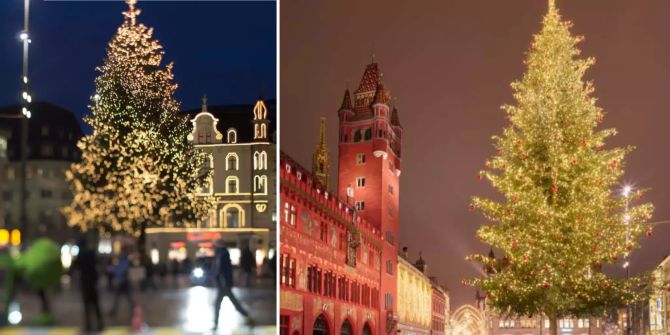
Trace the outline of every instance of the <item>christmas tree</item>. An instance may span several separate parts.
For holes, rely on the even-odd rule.
[[[78,145],[82,152],[81,162],[72,165],[66,176],[75,195],[71,204],[63,209],[70,225],[79,227],[83,230],[96,229],[106,232],[123,232],[139,237],[140,252],[144,252],[145,228],[153,226],[192,226],[207,214],[212,205],[210,198],[195,196],[195,190],[210,178],[210,171],[200,171],[206,156],[186,140],[189,131],[187,117],[179,115],[180,106],[173,96],[177,86],[173,81],[172,63],[162,65],[164,52],[158,41],[152,36],[154,30],[136,22],[140,10],[135,7],[136,0],[127,0],[130,9],[124,13],[125,20],[109,44],[103,65],[97,69],[101,73],[95,80],[96,92],[91,101],[92,115],[84,120],[93,128],[93,133],[83,138]]]
[[[603,272],[602,265],[615,263],[636,248],[640,237],[651,232],[645,222],[651,218],[653,205],[638,203],[643,191],[621,193],[620,178],[624,171],[624,158],[633,148],[604,148],[605,140],[617,132],[613,129],[598,129],[605,113],[597,106],[592,83],[583,79],[585,73],[595,60],[591,58],[582,59],[577,45],[583,38],[570,35],[571,23],[562,20],[553,0],[551,0],[540,33],[535,35],[525,62],[527,69],[522,79],[512,84],[516,104],[503,107],[511,124],[503,130],[503,136],[493,136],[496,153],[486,164],[486,169],[479,174],[480,179],[487,179],[502,196],[499,200],[474,197],[472,207],[481,210],[489,223],[482,225],[476,233],[481,240],[504,253],[502,258],[474,254],[468,258],[483,263],[488,275],[468,282],[487,292],[487,304],[502,315],[519,316],[545,315],[549,318],[553,335],[557,333],[557,320],[563,317],[601,316],[611,308],[645,298],[650,289],[650,275],[642,275],[629,279],[616,278]]]

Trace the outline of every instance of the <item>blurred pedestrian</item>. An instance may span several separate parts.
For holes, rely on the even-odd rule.
[[[154,280],[154,265],[149,257],[145,257],[144,261],[145,273],[145,277],[142,283],[142,286],[143,290],[149,289],[150,288],[154,290],[158,290]]]
[[[164,262],[160,262],[158,266],[158,270],[161,281],[161,284],[164,288],[165,284],[165,279],[167,275],[167,267],[165,263]]]
[[[110,312],[110,316],[115,317],[117,312],[119,300],[123,294],[129,304],[129,310],[132,313],[135,303],[133,299],[129,275],[129,272],[131,264],[129,258],[123,250],[118,258],[117,264],[114,264],[112,269],[113,273],[114,297],[112,308]]]
[[[276,262],[276,258],[274,252],[273,254],[268,260],[268,262],[274,283],[276,283],[277,278],[276,275],[276,266],[277,266]]]
[[[98,281],[97,262],[96,252],[88,248],[86,238],[82,237],[76,242],[79,249],[79,253],[71,268],[79,272],[80,288],[82,296],[84,316],[85,326],[85,332],[93,332],[92,321],[93,317],[96,317],[96,329],[99,333],[104,327],[99,302],[99,298],[97,285]]]
[[[217,295],[214,308],[214,325],[213,329],[217,329],[218,325],[220,308],[221,303],[226,296],[230,299],[237,311],[246,318],[246,323],[251,326],[254,326],[254,321],[235,296],[232,291],[234,285],[233,280],[233,266],[230,258],[230,254],[223,241],[220,240],[216,242],[216,252],[214,261],[212,265],[212,271],[217,287]]]
[[[171,261],[171,272],[174,284],[177,285],[178,282],[177,281],[180,270],[180,266],[179,262],[176,258]]]
[[[254,256],[248,245],[242,249],[240,260],[240,265],[244,273],[244,277],[245,287],[249,287],[251,286],[254,273],[253,273],[256,267]]]

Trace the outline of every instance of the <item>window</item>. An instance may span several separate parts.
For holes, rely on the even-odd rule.
[[[356,180],[357,186],[358,188],[362,188],[365,187],[365,178],[363,177],[357,177]]]
[[[558,327],[564,329],[570,329],[574,328],[574,320],[570,319],[561,319],[560,321],[559,319],[559,323]]]
[[[360,142],[362,138],[362,135],[360,130],[356,130],[354,133],[354,142]]]
[[[52,198],[53,196],[53,192],[50,190],[46,189],[42,189],[41,192],[41,198],[45,199],[48,198]]]
[[[385,234],[386,236],[386,240],[389,244],[394,245],[394,237],[393,233],[389,230],[387,230]]]
[[[364,164],[365,162],[365,154],[361,153],[358,153],[356,156],[356,164],[359,165]]]
[[[364,140],[367,141],[371,139],[371,130],[370,128],[366,128],[364,134]]]
[[[296,259],[291,257],[286,254],[281,254],[280,259],[280,284],[288,286],[295,287],[296,282],[295,277],[296,279]]]
[[[321,294],[322,292],[322,270],[315,265],[308,266],[308,290],[311,292]]]
[[[394,266],[393,261],[389,260],[387,260],[386,265],[386,270],[387,274],[392,275],[393,275],[393,268]]]
[[[254,169],[257,170],[263,170],[267,169],[267,154],[264,150],[260,152],[256,151],[254,154]]]
[[[0,137],[0,158],[6,158],[7,156],[7,141],[4,137]]]
[[[381,129],[378,130],[378,136],[376,137],[380,138],[383,138],[383,130]]]
[[[226,170],[235,170],[235,171],[239,170],[239,158],[237,154],[233,152],[227,154],[226,159]]]
[[[589,328],[589,319],[579,319],[578,322],[578,328]]]
[[[228,228],[240,228],[242,225],[241,218],[241,214],[240,210],[236,207],[230,207],[225,209],[225,227]]]
[[[254,186],[255,192],[265,194],[267,194],[267,176],[263,175],[264,176],[260,176],[256,175],[258,176],[254,176]]]
[[[53,155],[54,151],[53,150],[53,146],[48,144],[46,144],[41,146],[41,155],[48,157],[54,156]]]
[[[238,184],[239,181],[237,177],[233,176],[230,176],[226,178],[226,193],[232,194],[236,194],[239,193]]]
[[[385,296],[385,308],[388,310],[393,310],[393,297],[391,293],[386,293]]]
[[[320,240],[327,243],[328,231],[328,224],[325,222],[321,222],[320,225]]]
[[[514,328],[514,324],[515,324],[514,320],[510,320],[503,319],[499,320],[499,328]]]
[[[360,211],[364,210],[365,206],[365,205],[364,201],[357,201],[356,200],[355,205],[356,210]]]
[[[289,323],[289,316],[284,315],[280,315],[280,334],[278,335],[289,335],[290,324]]]
[[[232,128],[231,128],[227,130],[227,143],[228,143],[232,144],[237,143],[237,134],[236,129]]]

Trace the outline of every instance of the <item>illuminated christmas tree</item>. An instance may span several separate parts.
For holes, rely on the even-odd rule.
[[[211,199],[195,196],[196,189],[210,178],[210,171],[200,171],[206,156],[195,149],[187,140],[189,130],[186,117],[179,115],[180,106],[173,96],[178,85],[173,82],[172,63],[161,65],[164,52],[158,41],[152,37],[153,30],[135,21],[141,10],[135,8],[135,0],[127,0],[130,9],[124,13],[125,20],[109,44],[103,65],[97,69],[101,73],[96,79],[96,92],[91,101],[92,116],[85,118],[94,130],[92,134],[84,137],[79,144],[82,154],[81,162],[73,165],[66,175],[74,193],[73,203],[63,209],[71,226],[79,226],[82,230],[95,229],[107,232],[124,232],[139,237],[140,252],[144,252],[145,228],[153,226],[192,226],[207,215],[212,204]]]
[[[541,32],[535,36],[525,62],[527,69],[522,79],[512,84],[516,104],[503,107],[510,123],[501,136],[493,136],[496,153],[486,164],[486,169],[479,174],[480,179],[486,178],[502,196],[499,200],[474,197],[472,207],[481,210],[489,223],[481,226],[476,234],[482,241],[502,251],[504,256],[498,259],[484,255],[473,255],[468,258],[483,263],[488,275],[468,282],[487,292],[487,304],[500,314],[514,316],[544,315],[549,318],[552,333],[557,334],[557,320],[563,317],[601,316],[611,308],[642,299],[649,293],[651,281],[650,275],[642,275],[627,280],[608,275],[601,270],[604,264],[614,264],[636,248],[640,237],[651,232],[645,222],[651,218],[653,208],[651,204],[635,204],[642,196],[642,191],[631,192],[627,187],[623,193],[619,181],[624,171],[624,158],[633,148],[604,148],[605,139],[617,132],[613,129],[597,129],[603,118],[603,110],[597,106],[592,83],[583,79],[585,72],[594,62],[593,58],[580,59],[577,44],[583,39],[570,34],[571,23],[562,20],[553,0],[549,0],[548,12],[543,20]]]

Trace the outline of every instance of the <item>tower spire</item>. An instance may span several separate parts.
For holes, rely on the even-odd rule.
[[[207,98],[206,93],[204,96],[203,94],[202,103],[202,112],[207,112],[207,100],[208,102]]]
[[[125,0],[129,8],[129,10],[125,12],[123,12],[123,14],[126,18],[131,20],[130,21],[131,25],[135,25],[136,21],[136,17],[141,13],[140,9],[135,7],[137,0]]]
[[[316,180],[328,190],[329,188],[329,158],[327,149],[326,144],[326,120],[325,116],[320,118],[319,141],[313,157],[312,174]]]

